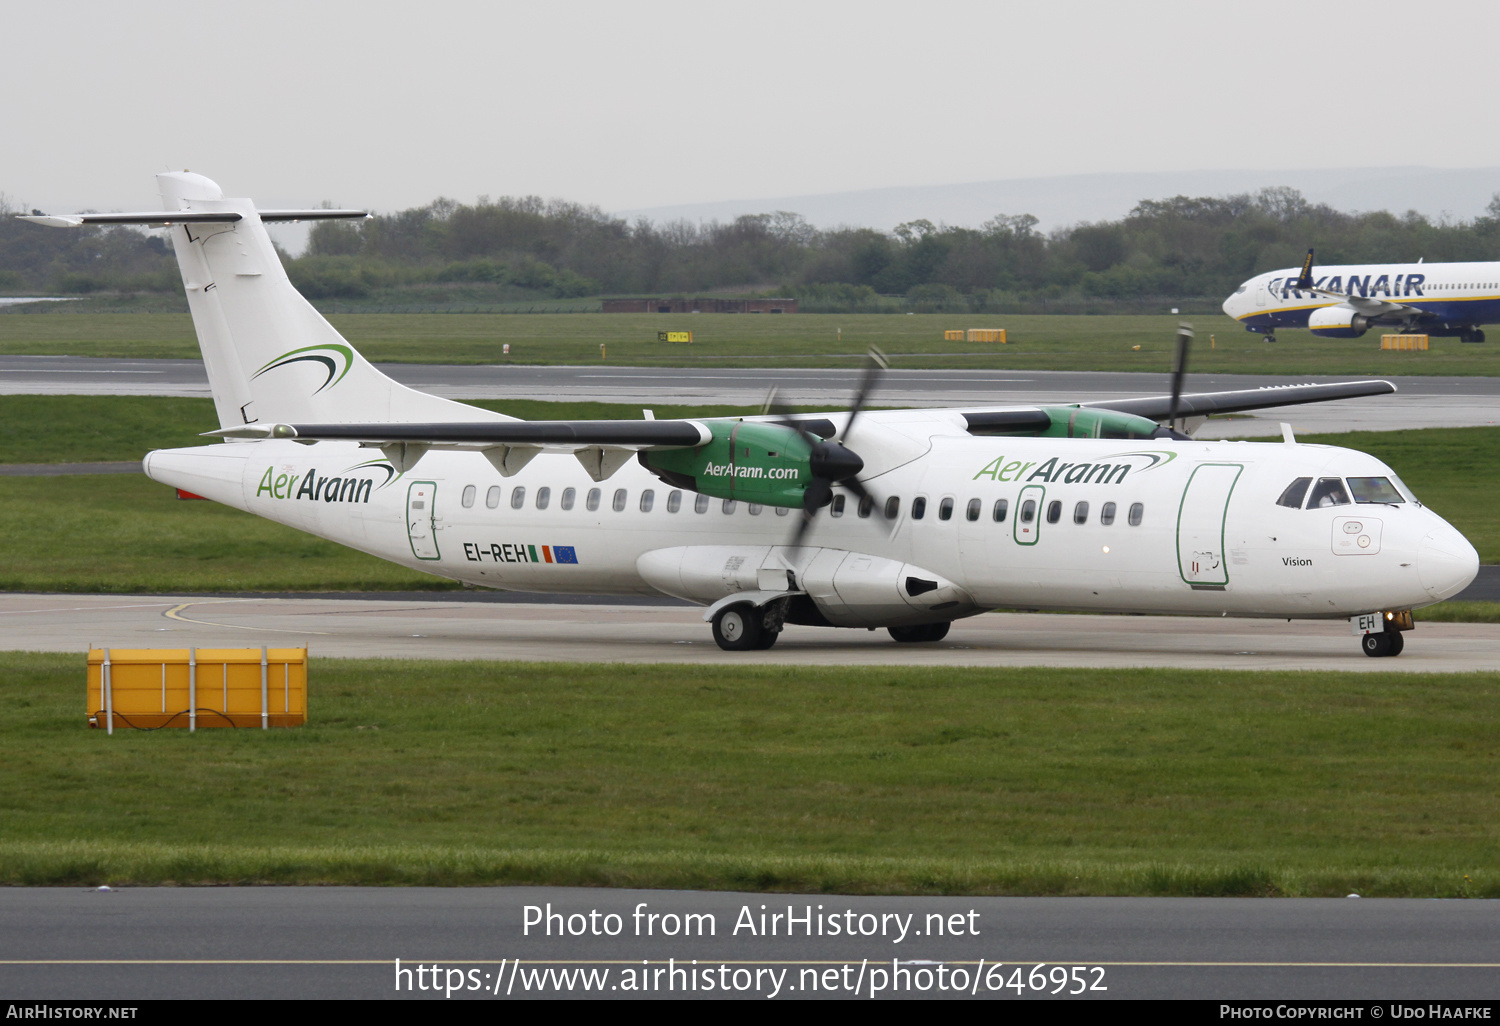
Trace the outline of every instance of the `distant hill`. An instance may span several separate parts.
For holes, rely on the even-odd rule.
[[[949,185],[882,188],[838,193],[726,201],[618,211],[618,217],[644,217],[659,223],[679,219],[728,222],[738,216],[782,210],[798,213],[818,227],[845,225],[889,230],[899,223],[922,218],[955,227],[975,227],[998,214],[1033,214],[1044,231],[1077,223],[1120,219],[1143,199],[1252,193],[1269,186],[1287,186],[1299,190],[1312,203],[1325,203],[1340,211],[1415,210],[1431,219],[1468,220],[1482,214],[1494,194],[1500,191],[1500,168],[1454,169],[1400,167],[1321,170],[1239,170],[1096,174],[996,180]]]

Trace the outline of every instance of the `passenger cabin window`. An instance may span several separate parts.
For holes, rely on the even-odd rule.
[[[551,491],[550,487],[542,487],[538,489],[536,497],[536,508],[540,510],[544,510],[548,508],[550,501]]]
[[[668,494],[666,508],[667,512],[675,514],[680,510],[682,497],[682,492],[679,490],[673,490]]]
[[[1053,524],[1059,523],[1061,516],[1062,504],[1059,500],[1055,500],[1048,504],[1047,517],[1047,522]]]
[[[913,520],[920,520],[925,516],[925,512],[927,501],[925,496],[919,496],[914,499],[911,509],[911,516]]]
[[[1089,503],[1086,501],[1081,501],[1075,504],[1073,519],[1075,524],[1081,525],[1087,522],[1089,510]]]
[[[1351,477],[1347,481],[1356,503],[1386,503],[1393,504],[1404,503],[1404,498],[1387,477]]]
[[[589,511],[597,511],[599,507],[601,499],[601,490],[598,488],[593,488],[588,491],[586,498],[586,509]]]
[[[646,513],[652,510],[654,503],[654,489],[645,489],[641,494],[639,502],[639,507],[641,512]]]
[[[1342,479],[1335,477],[1319,478],[1308,501],[1307,509],[1321,508],[1351,504]]]
[[[560,497],[560,508],[565,511],[570,510],[574,507],[576,496],[576,488],[569,487],[564,489]]]
[[[868,518],[872,512],[874,501],[870,496],[866,495],[860,499],[857,509],[857,515],[861,518]]]
[[[998,523],[1006,521],[1008,511],[1008,499],[998,499],[994,504],[992,511],[992,519]]]
[[[516,509],[520,509],[524,506],[526,493],[526,488],[523,486],[517,486],[512,490],[511,503],[511,508]]]
[[[463,508],[471,508],[475,503],[477,491],[475,486],[471,484],[466,486],[463,490],[461,500]]]
[[[966,519],[971,522],[978,521],[982,510],[982,500],[973,497],[968,503],[966,507]]]
[[[1143,518],[1143,504],[1139,503],[1135,503],[1130,506],[1128,517],[1128,522],[1130,526],[1139,526]]]
[[[498,486],[492,486],[487,490],[486,497],[486,507],[490,509],[494,509],[498,507],[500,503],[502,495],[502,489]]]
[[[708,511],[711,501],[710,496],[700,493],[695,496],[694,509],[697,514],[703,514]]]
[[[1311,477],[1301,477],[1296,479],[1288,485],[1277,501],[1277,505],[1297,509],[1301,508],[1303,500],[1312,481]]]
[[[753,516],[757,516],[761,514],[763,507],[761,504],[751,503],[747,503],[747,512]],[[840,496],[837,498],[841,499],[844,497]]]
[[[1101,507],[1100,514],[1100,523],[1104,526],[1111,526],[1114,521],[1116,513],[1116,504],[1113,502],[1108,502]]]
[[[1030,524],[1035,520],[1036,514],[1036,500],[1026,499],[1020,507],[1019,516],[1021,523],[1026,524]]]
[[[954,499],[951,497],[945,497],[940,501],[939,510],[939,519],[943,521],[950,520],[953,514],[954,508]]]
[[[790,508],[778,506],[779,507],[775,507],[775,516],[787,516],[790,512]]]
[[[615,512],[621,512],[626,508],[628,497],[628,493],[626,489],[617,489],[613,496],[612,507]]]
[[[830,505],[830,517],[838,518],[844,515],[846,504],[846,495],[835,495]]]
[[[734,514],[737,504],[736,500],[730,499],[724,499],[722,505],[722,512],[725,514]]]
[[[898,517],[900,508],[900,499],[896,496],[891,496],[886,501],[884,509],[884,514],[887,520],[893,520]]]

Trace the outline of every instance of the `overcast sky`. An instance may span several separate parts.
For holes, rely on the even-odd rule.
[[[705,2],[262,0],[249,4],[194,0],[46,0],[1,8],[0,190],[11,202],[53,208],[143,209],[157,206],[153,173],[189,167],[266,206],[334,202],[388,211],[447,197],[542,194],[618,210],[715,200],[1107,171],[1415,165],[1462,167],[1500,165],[1500,139],[1490,110],[1500,75],[1489,51],[1500,27],[1500,4],[1457,0],[1267,3],[904,0]]]

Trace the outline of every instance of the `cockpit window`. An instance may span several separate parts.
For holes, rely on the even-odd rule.
[[[1308,509],[1319,508],[1350,504],[1350,500],[1341,479],[1336,477],[1327,477],[1319,479],[1313,490],[1307,505]]]
[[[1301,477],[1296,479],[1286,488],[1277,501],[1278,505],[1296,509],[1300,509],[1309,487],[1312,481],[1311,477]]]
[[[1404,498],[1387,477],[1351,477],[1347,481],[1356,503],[1404,503]]]

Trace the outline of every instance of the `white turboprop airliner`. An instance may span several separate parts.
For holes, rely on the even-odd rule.
[[[1321,337],[1356,339],[1375,326],[1388,326],[1403,332],[1419,332],[1436,336],[1455,336],[1468,344],[1486,341],[1481,325],[1500,322],[1500,262],[1313,266],[1314,254],[1311,248],[1301,269],[1285,268],[1261,274],[1244,282],[1223,302],[1224,311],[1251,332],[1264,334],[1270,342],[1278,328],[1304,328]]]
[[[897,642],[939,641],[953,620],[998,607],[1252,617],[1348,619],[1368,656],[1399,654],[1412,609],[1458,594],[1477,575],[1477,553],[1464,537],[1429,509],[1380,460],[1354,450],[1294,443],[1199,442],[1157,421],[1395,391],[1380,380],[1181,396],[1182,351],[1171,396],[1066,406],[862,411],[874,381],[873,365],[848,413],[666,421],[522,421],[408,389],[378,372],[295,291],[279,262],[262,222],[304,216],[364,216],[350,211],[262,212],[195,173],[159,175],[165,210],[138,214],[40,216],[41,224],[168,223],[212,389],[225,443],[151,452],[143,464],[152,479],[420,570],[481,586],[553,593],[663,593],[705,604],[716,642],[727,650],[769,648],[785,623],[887,629]]]

